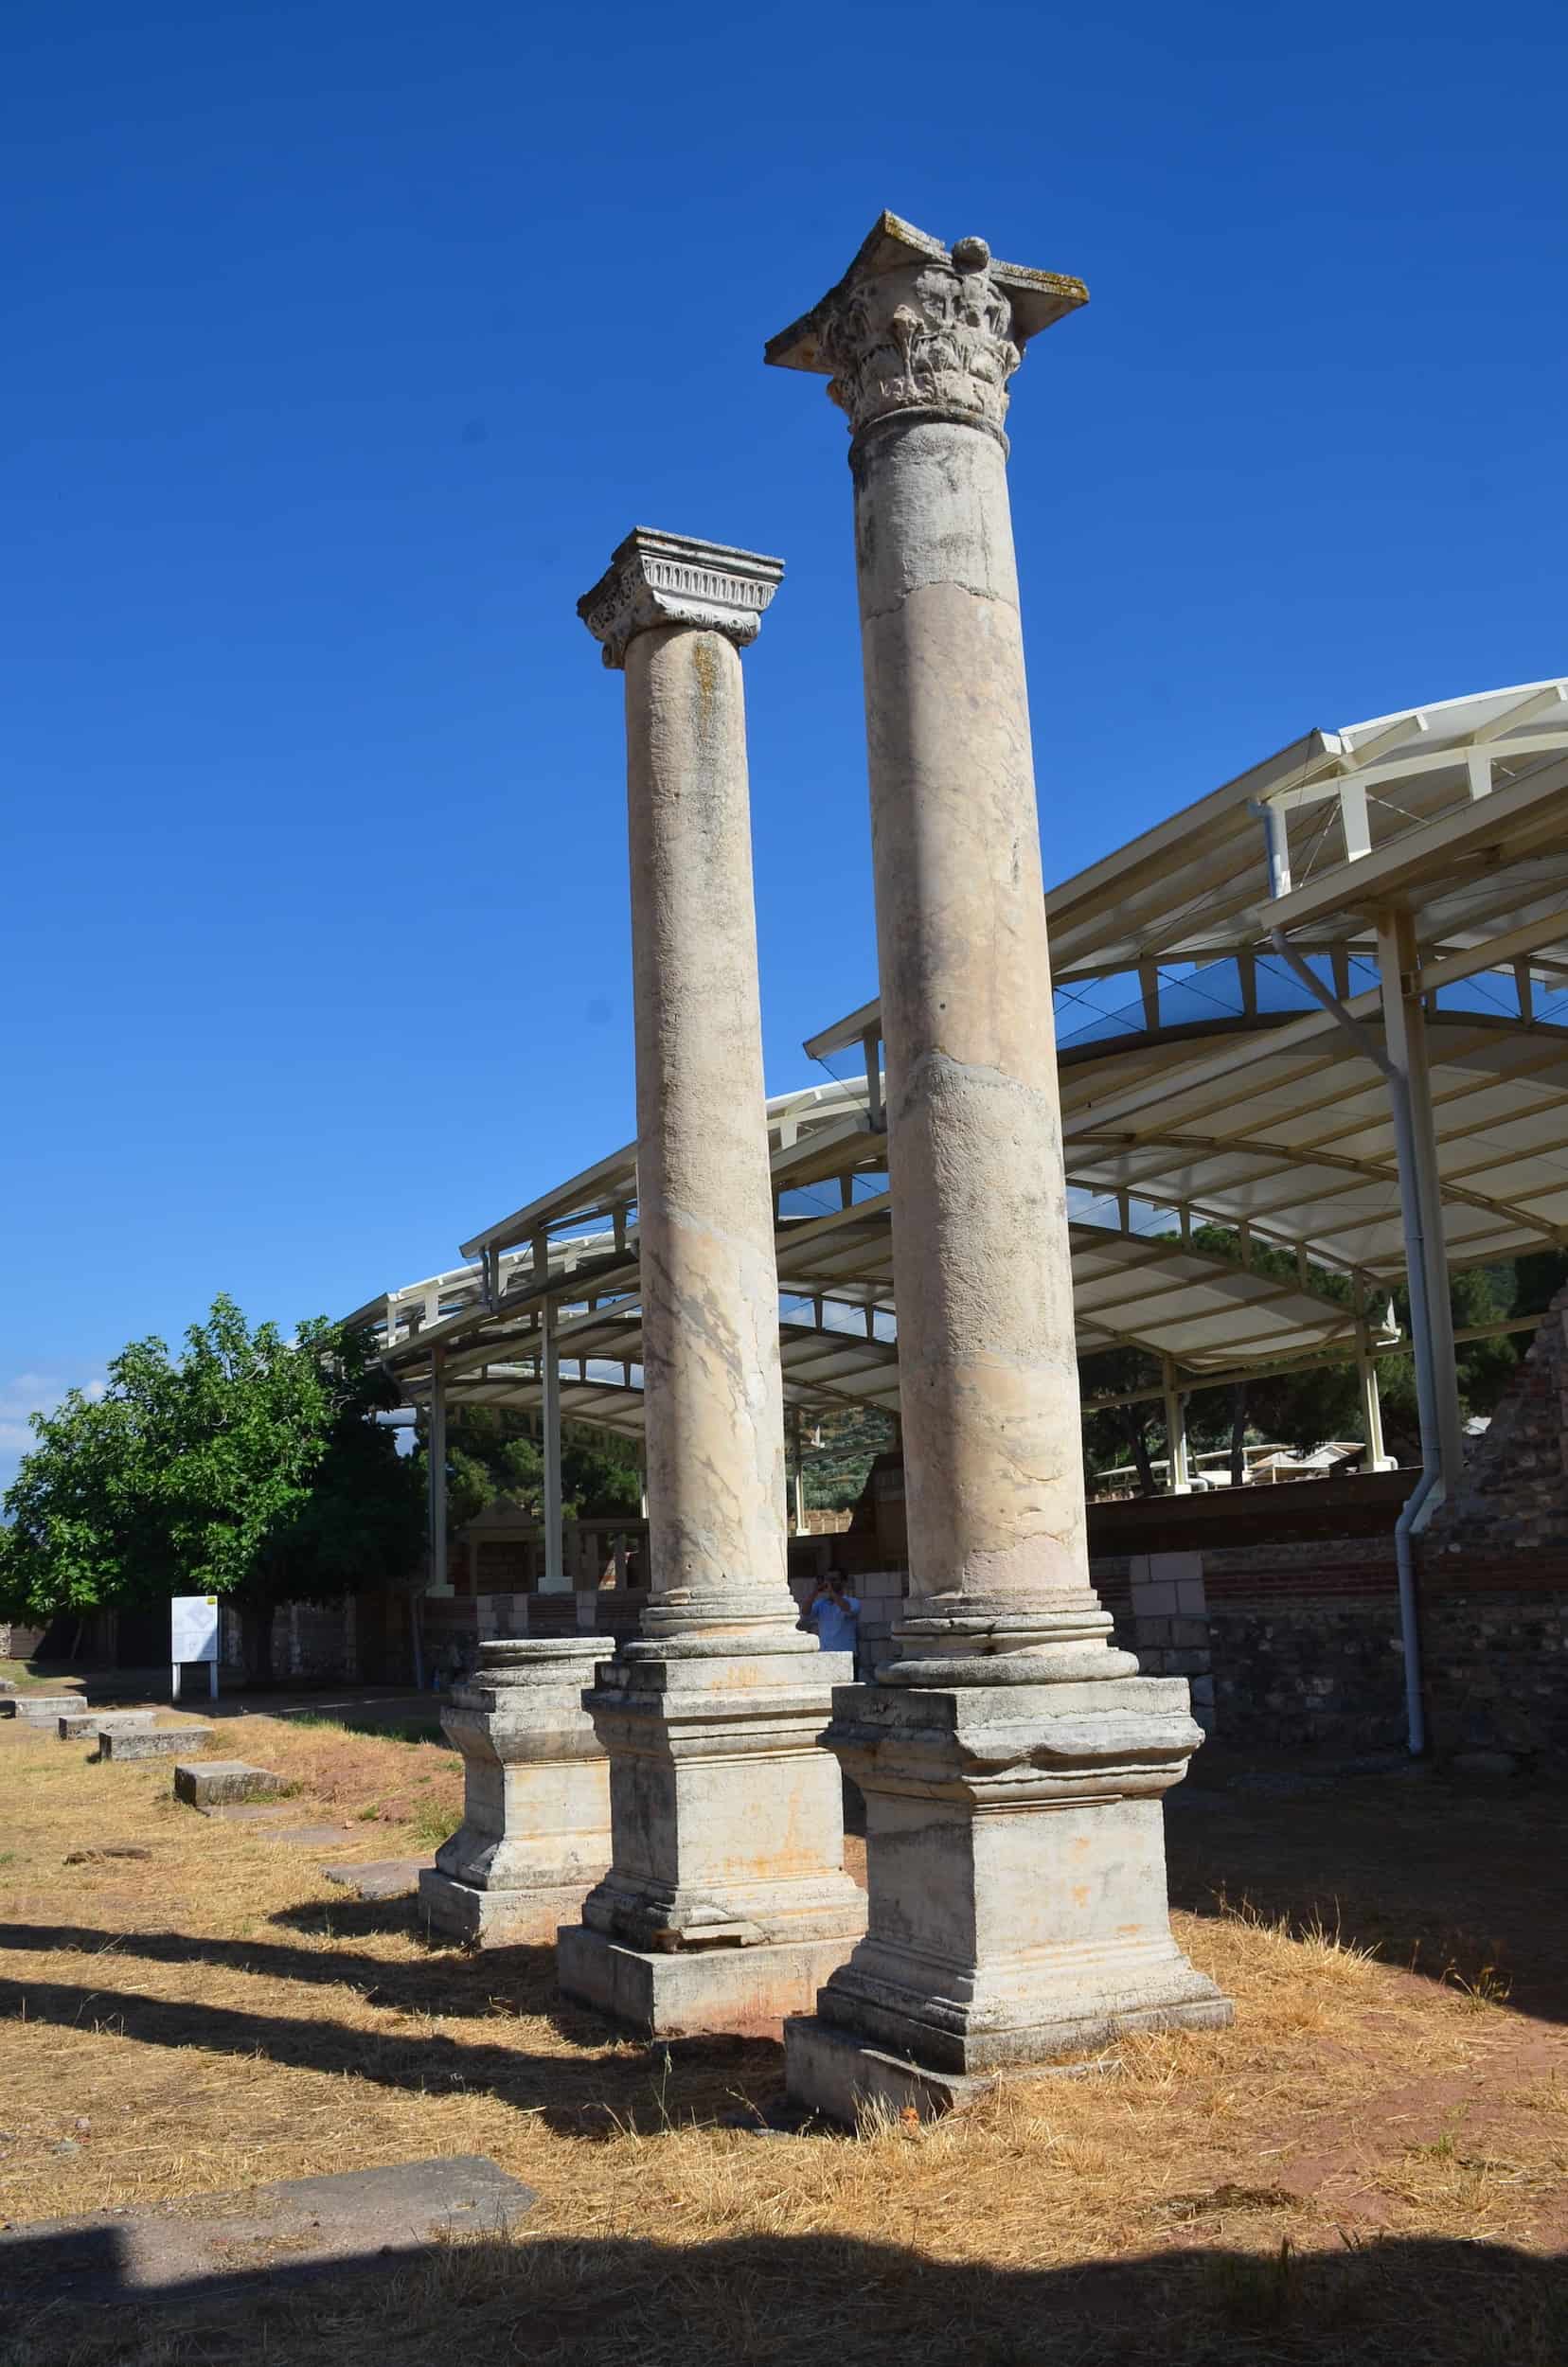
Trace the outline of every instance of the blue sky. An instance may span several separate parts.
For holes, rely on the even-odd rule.
[[[760,347],[835,278],[880,208],[1089,281],[1092,305],[1034,347],[1014,385],[1012,468],[1048,878],[1059,878],[1309,728],[1564,668],[1564,19],[1559,6],[1393,6],[829,7],[546,11],[473,1],[124,7],[19,0],[2,42],[10,327],[0,400],[6,561],[0,580],[0,858],[10,963],[0,1027],[0,1478],[26,1412],[147,1330],[176,1337],[220,1289],[286,1323],[454,1262],[458,1239],[632,1132],[621,702],[573,607],[634,521],[775,551],[789,573],[747,667],[768,1076],[775,1091],[808,1077],[801,1038],[875,989],[846,434],[819,382],[761,368]]]

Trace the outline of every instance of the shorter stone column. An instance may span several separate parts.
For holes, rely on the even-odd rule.
[[[553,1943],[559,1925],[579,1914],[584,1898],[609,1867],[612,1853],[608,1765],[581,1697],[607,1647],[602,1638],[589,1635],[484,1643],[476,1676],[452,1694],[442,1710],[442,1729],[465,1758],[464,1824],[437,1853],[436,1868],[420,1875],[419,1906],[432,1927],[483,1948]]]
[[[832,1683],[852,1674],[849,1655],[819,1652],[788,1592],[778,1294],[764,1095],[740,657],[782,573],[775,559],[639,528],[617,548],[609,572],[579,606],[612,668],[625,670],[638,1112],[638,1217],[651,1591],[640,1635],[600,1666],[587,1704],[611,1762],[614,1863],[558,1943],[561,1990],[652,2036],[767,2030],[804,2009],[864,1929],[865,1901],[844,1866],[841,1777],[822,1744]]]

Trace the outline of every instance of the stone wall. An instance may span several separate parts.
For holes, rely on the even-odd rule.
[[[1568,1290],[1566,1286],[1554,1299],[1486,1433],[1470,1446],[1463,1483],[1428,1525],[1423,1550],[1429,1564],[1435,1557],[1518,1550],[1553,1552],[1568,1562]]]

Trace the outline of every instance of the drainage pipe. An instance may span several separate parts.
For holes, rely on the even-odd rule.
[[[1270,930],[1271,947],[1291,971],[1350,1037],[1386,1080],[1396,1140],[1422,1459],[1422,1474],[1397,1521],[1395,1538],[1404,1670],[1408,1751],[1421,1756],[1427,1748],[1424,1693],[1412,1539],[1430,1502],[1440,1499],[1449,1476],[1443,1469],[1428,1290],[1425,1213],[1422,1209],[1409,1080],[1389,1058],[1384,1046],[1317,977],[1280,929]]]

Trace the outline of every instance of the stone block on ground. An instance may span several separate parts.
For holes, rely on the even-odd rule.
[[[212,1739],[213,1728],[189,1725],[164,1728],[120,1729],[100,1722],[98,1728],[101,1760],[116,1763],[174,1757],[178,1753],[202,1749]]]
[[[25,2226],[0,2234],[0,2281],[12,2298],[37,2311],[55,2304],[102,2304],[180,2297],[221,2278],[229,2286],[242,2272],[249,2292],[257,2280],[293,2283],[325,2270],[372,2263],[375,2276],[419,2259],[430,2246],[460,2234],[498,2234],[516,2223],[536,2201],[536,2194],[483,2155],[441,2158],[276,2183],[245,2191]]]
[[[77,1708],[58,1717],[58,1735],[63,1741],[89,1739],[107,1728],[118,1731],[137,1731],[151,1728],[154,1713],[151,1709],[113,1712]]]
[[[81,1694],[76,1692],[60,1694],[19,1693],[7,1702],[0,1703],[0,1715],[9,1715],[22,1723],[53,1726],[60,1717],[80,1710],[84,1706]]]
[[[559,1928],[579,1918],[592,1885],[588,1882],[517,1890],[478,1888],[449,1877],[437,1863],[424,1868],[419,1878],[419,1910],[430,1930],[482,1949],[554,1945]]]
[[[422,1877],[433,1870],[429,1860],[387,1859],[358,1863],[340,1863],[326,1865],[321,1869],[329,1882],[352,1890],[364,1901],[381,1901],[412,1895],[419,1889]]]
[[[249,1802],[278,1793],[284,1788],[286,1779],[276,1772],[235,1760],[216,1760],[208,1762],[176,1762],[173,1773],[174,1797],[194,1806]]]
[[[561,1994],[650,2038],[723,2034],[775,2037],[789,2017],[809,2013],[820,1985],[846,1962],[854,1944],[852,1936],[661,1953],[631,1949],[580,1924],[562,1927],[557,1938]]]

